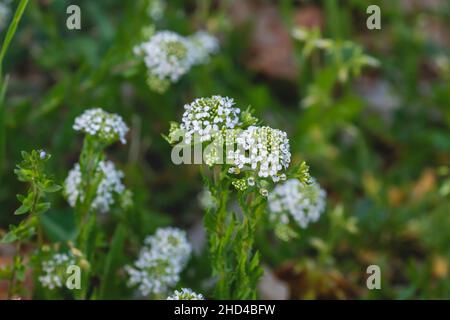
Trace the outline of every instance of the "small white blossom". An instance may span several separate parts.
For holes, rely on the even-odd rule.
[[[75,257],[70,253],[56,253],[48,260],[43,261],[41,265],[44,275],[38,277],[38,279],[42,286],[51,290],[62,287],[65,281],[66,275],[66,271],[67,267],[76,263]]]
[[[201,208],[205,210],[212,209],[216,208],[217,206],[216,200],[214,198],[211,193],[211,191],[206,188],[200,192],[198,196],[198,200]]]
[[[176,290],[172,295],[167,298],[167,300],[205,300],[204,296],[201,294],[196,293],[190,289],[188,288],[182,288],[181,291]]]
[[[302,228],[306,228],[309,223],[316,222],[325,209],[326,199],[326,193],[314,179],[311,179],[310,184],[303,184],[297,179],[290,179],[285,182],[277,185],[268,197],[268,204],[270,215],[270,220],[277,224],[288,225],[291,218]]]
[[[91,179],[100,179],[96,192],[96,195],[91,205],[93,210],[97,210],[102,213],[108,212],[110,208],[115,202],[115,195],[119,196],[126,190],[122,182],[124,175],[122,171],[116,169],[114,163],[110,161],[101,161],[98,166],[95,176]],[[78,200],[83,201],[85,196],[83,186],[82,176],[79,163],[76,163],[73,169],[69,173],[64,184],[64,192],[70,206],[75,207]]]
[[[169,227],[158,229],[155,234],[146,238],[138,258],[132,266],[126,266],[125,269],[129,276],[128,286],[137,286],[142,295],[146,296],[150,294],[161,294],[166,293],[169,289],[177,284],[180,278],[180,274],[186,265],[191,253],[192,248],[188,241],[184,231],[174,228]]]
[[[125,136],[129,129],[120,115],[108,113],[100,108],[87,109],[81,116],[76,118],[73,127],[74,130],[83,132],[89,135],[97,137],[105,142],[110,143],[120,140],[124,144],[126,143]]]
[[[149,41],[142,43],[134,48],[134,53],[137,55],[142,56],[150,74],[162,80],[169,80],[174,83],[183,75],[187,73],[193,65],[194,59],[193,59],[189,41],[184,37],[172,31],[159,31],[150,38]]]
[[[186,232],[177,228],[169,227],[164,228],[159,228],[154,235],[147,237],[144,241],[145,245],[151,248],[152,252],[158,252],[162,256],[167,257],[171,257],[172,261],[176,260],[176,264],[184,267],[191,254],[192,248],[187,239]]]
[[[191,104],[187,104],[184,106],[185,110],[180,128],[185,131],[185,143],[191,143],[193,137],[197,138],[198,137],[201,142],[214,140],[222,136],[226,129],[232,129],[240,124],[239,117],[240,109],[233,106],[235,101],[231,98],[216,95],[209,98],[199,98],[194,100]]]
[[[258,177],[266,178],[271,177],[275,183],[280,180],[281,171],[289,166],[291,154],[290,151],[289,140],[286,133],[280,130],[266,127],[251,126],[240,133],[236,138],[237,148],[235,151],[229,151],[228,158],[238,169],[238,173],[242,169],[247,166],[256,173]]]
[[[189,37],[189,41],[190,41],[193,60],[193,64],[204,64],[209,62],[210,55],[217,53],[219,50],[219,43],[218,39],[214,36],[205,31],[198,31],[193,35]]]

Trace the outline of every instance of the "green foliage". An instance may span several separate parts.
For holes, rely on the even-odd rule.
[[[30,187],[25,195],[17,195],[17,198],[21,204],[19,208],[15,210],[14,214],[19,215],[30,214],[31,217],[21,222],[17,227],[11,225],[9,233],[6,234],[1,241],[7,243],[26,240],[34,234],[38,219],[44,213],[49,210],[51,206],[50,202],[46,202],[46,194],[53,193],[60,191],[62,187],[55,183],[53,179],[46,174],[45,169],[45,165],[51,156],[42,150],[34,150],[29,153],[22,151],[22,162],[18,164],[14,171],[19,181],[28,183]]]
[[[45,196],[48,193],[53,193],[61,190],[61,185],[55,184],[52,178],[46,175],[44,166],[51,156],[42,150],[33,150],[30,154],[22,150],[22,161],[14,171],[17,176],[19,181],[29,183],[30,187],[26,195],[17,195],[18,200],[23,204],[15,211],[15,215],[21,215],[29,212],[38,215],[43,213],[49,210],[51,206],[49,202],[44,202]]]

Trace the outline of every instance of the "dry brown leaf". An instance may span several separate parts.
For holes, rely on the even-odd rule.
[[[423,196],[434,189],[436,185],[436,175],[434,171],[434,170],[428,168],[423,171],[420,178],[419,179],[415,184],[413,188],[412,193],[413,200],[417,201],[423,198]]]

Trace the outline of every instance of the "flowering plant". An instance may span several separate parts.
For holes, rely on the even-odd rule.
[[[289,143],[286,133],[280,130],[258,125],[258,119],[254,117],[250,109],[243,111],[234,106],[234,100],[227,97],[213,96],[209,98],[200,98],[186,105],[181,124],[172,123],[166,140],[175,146],[180,138],[184,151],[192,146],[210,144],[204,149],[204,162],[209,172],[202,168],[202,175],[214,205],[207,207],[204,222],[209,238],[210,253],[213,269],[213,275],[217,277],[216,296],[220,298],[236,298],[247,299],[256,297],[256,284],[262,272],[259,262],[259,253],[253,249],[256,229],[264,214],[268,196],[273,184],[286,180],[291,157]],[[304,164],[292,175],[304,182],[308,180],[308,171]],[[234,199],[239,203],[240,211],[231,211],[229,204],[233,199],[233,190],[237,192]]]

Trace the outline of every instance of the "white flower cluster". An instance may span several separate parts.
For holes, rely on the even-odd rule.
[[[10,1],[8,0],[2,0],[4,1],[0,1],[0,31],[5,27],[11,13],[11,11],[9,7],[10,3]]]
[[[143,57],[144,62],[148,69],[150,75],[155,77],[162,81],[169,81],[173,83],[177,82],[179,78],[188,72],[193,65],[204,63],[208,61],[209,55],[218,51],[218,42],[216,38],[205,32],[198,33],[190,37],[185,37],[171,31],[159,31],[150,38],[149,41],[142,43],[134,48],[134,53],[139,56]]]
[[[160,31],[151,37],[150,40],[139,45],[134,48],[135,54],[143,56],[146,65],[151,75],[155,76],[162,80],[164,79],[168,79],[172,82],[176,82],[180,77],[189,71],[194,61],[191,54],[189,41],[184,37],[172,31]]]
[[[120,196],[125,190],[122,180],[124,176],[123,172],[115,168],[114,162],[108,161],[101,161],[98,166],[95,177],[91,177],[95,180],[100,179],[96,192],[96,195],[92,203],[92,209],[97,210],[102,213],[109,211],[110,207],[114,204],[115,200],[114,196],[116,195]],[[75,207],[78,200],[83,201],[85,196],[82,183],[82,176],[79,163],[76,163],[73,169],[69,173],[64,183],[64,192],[71,207]]]
[[[266,126],[261,127],[251,126],[239,134],[236,139],[237,147],[236,151],[229,151],[227,160],[231,160],[235,167],[230,168],[230,173],[240,172],[247,165],[258,174],[256,176],[264,178],[271,177],[274,182],[284,179],[285,175],[279,172],[289,166],[291,156],[289,144],[289,140],[286,133],[280,130],[271,128]]]
[[[175,290],[175,291],[172,295],[167,298],[167,300],[205,300],[204,296],[201,294],[196,293],[192,290],[188,288],[182,288],[181,291]]]
[[[167,292],[169,288],[175,286],[179,282],[181,272],[184,268],[191,254],[192,248],[187,239],[185,231],[175,228],[170,227],[158,229],[155,235],[146,238],[138,258],[132,266],[126,266],[125,269],[129,276],[128,284],[131,286],[137,286],[142,295],[146,296],[150,294],[162,294]]]
[[[95,136],[108,143],[112,143],[119,140],[124,144],[126,143],[125,136],[129,129],[120,115],[108,113],[100,108],[87,109],[82,115],[81,115],[76,118],[73,127],[74,130],[83,132],[91,136]]]
[[[290,179],[282,184],[277,185],[268,197],[268,203],[271,221],[277,224],[288,225],[291,217],[302,228],[306,228],[309,223],[316,222],[325,209],[326,201],[326,193],[314,179],[311,179],[310,184],[303,184],[297,179]]]
[[[198,137],[201,142],[210,141],[225,133],[225,129],[232,129],[239,125],[239,117],[240,109],[232,106],[234,106],[234,99],[216,95],[209,98],[199,98],[194,100],[191,104],[187,104],[184,106],[185,110],[180,128],[185,131],[184,142],[188,144],[192,142],[192,138],[196,138]]]
[[[204,64],[208,62],[211,55],[216,54],[219,50],[219,42],[217,38],[209,33],[204,31],[198,31],[193,35],[189,37],[190,42],[191,46],[192,55],[194,64]]]
[[[39,277],[38,279],[42,286],[51,290],[57,288],[61,288],[64,284],[64,280],[66,276],[66,270],[69,265],[73,265],[77,262],[75,258],[72,254],[60,253],[55,253],[50,259],[42,262],[42,270],[44,273],[44,275]]]

